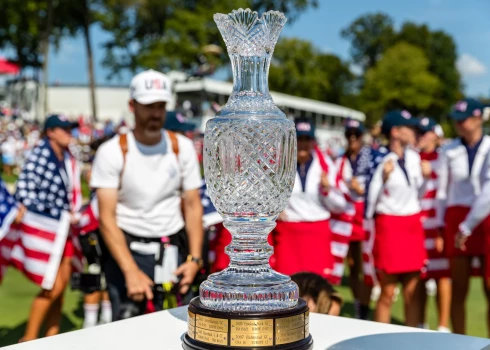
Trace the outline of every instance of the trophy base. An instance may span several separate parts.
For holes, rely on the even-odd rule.
[[[235,312],[214,310],[203,306],[198,296],[190,302],[188,309],[188,331],[182,336],[183,350],[264,350],[268,349],[281,350],[313,350],[313,340],[309,332],[309,312],[305,301],[301,298],[295,307],[283,310],[262,312]]]

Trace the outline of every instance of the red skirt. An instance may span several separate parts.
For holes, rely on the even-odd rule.
[[[271,260],[272,267],[279,272],[289,275],[300,272],[313,272],[327,278],[331,275],[334,264],[334,259],[331,252],[331,234],[329,220],[316,222],[277,222],[277,226],[272,233],[271,237],[272,244],[274,248],[274,254]]]
[[[483,221],[481,225],[482,227],[482,231],[484,232],[485,240],[485,252],[486,252],[483,263],[483,277],[488,279],[489,277],[490,279],[490,216]]]
[[[211,272],[218,272],[223,270],[228,266],[230,262],[230,258],[225,252],[225,247],[231,243],[232,238],[231,233],[221,224],[217,224],[215,233],[216,235],[212,241],[210,241],[210,249],[214,255],[214,260],[211,265]]]
[[[486,248],[490,248],[490,244],[487,246],[485,241],[490,239],[485,239],[484,228],[485,222],[489,220],[488,218],[481,224],[474,229],[472,234],[468,239],[466,243],[466,250],[464,251],[455,247],[455,237],[459,229],[460,222],[463,222],[470,210],[470,208],[461,206],[454,206],[446,209],[445,215],[444,244],[444,249],[446,256],[450,257],[461,256],[481,256],[485,255],[486,251],[490,253]],[[490,232],[488,232],[486,237],[490,237]]]
[[[398,216],[379,214],[375,217],[375,239],[373,251],[374,261],[376,269],[383,271],[389,274],[396,274],[421,271],[427,259],[427,255],[424,244],[424,232],[420,214],[408,216]]]
[[[354,202],[355,208],[355,214],[353,218],[353,226],[352,233],[350,239],[350,241],[364,241],[367,237],[366,232],[364,226],[364,206],[365,206],[363,201],[359,202]]]

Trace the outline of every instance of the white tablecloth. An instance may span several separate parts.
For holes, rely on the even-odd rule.
[[[485,349],[490,350],[490,340],[486,339],[427,331],[412,328],[310,313],[310,331],[313,337],[316,350],[359,350],[363,349],[382,350],[431,350],[435,349],[454,350],[478,350]],[[76,331],[8,347],[1,349],[10,350],[147,350],[176,350],[181,349],[181,337],[187,328],[187,306],[166,311],[155,313],[88,329]]]

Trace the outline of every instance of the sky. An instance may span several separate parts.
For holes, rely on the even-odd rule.
[[[408,1],[396,0],[318,0],[319,7],[305,12],[293,23],[286,26],[282,33],[283,36],[302,38],[313,42],[315,46],[323,51],[335,54],[344,59],[349,59],[349,42],[341,38],[340,31],[361,15],[381,11],[393,18],[397,29],[406,21],[428,24],[431,29],[443,30],[452,35],[456,43],[458,52],[458,68],[462,75],[466,94],[470,96],[490,96],[490,0],[412,0]],[[50,53],[49,68],[49,82],[84,84],[88,82],[87,74],[84,42],[82,37],[63,40],[59,51]],[[99,28],[95,26],[92,30],[96,80],[98,84],[129,84],[130,74],[124,74],[122,80],[114,80],[110,81],[106,79],[108,71],[101,65],[105,51],[100,46],[109,36]]]

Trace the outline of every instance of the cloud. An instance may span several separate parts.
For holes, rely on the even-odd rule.
[[[334,51],[330,48],[331,47],[325,46],[321,48],[320,51],[323,54],[330,54]]]
[[[458,59],[457,63],[457,67],[459,71],[463,76],[470,77],[481,77],[487,73],[487,67],[476,58],[468,54],[462,54]]]
[[[349,68],[350,68],[351,73],[358,76],[362,75],[363,71],[362,67],[359,65],[354,64],[350,64]]]

